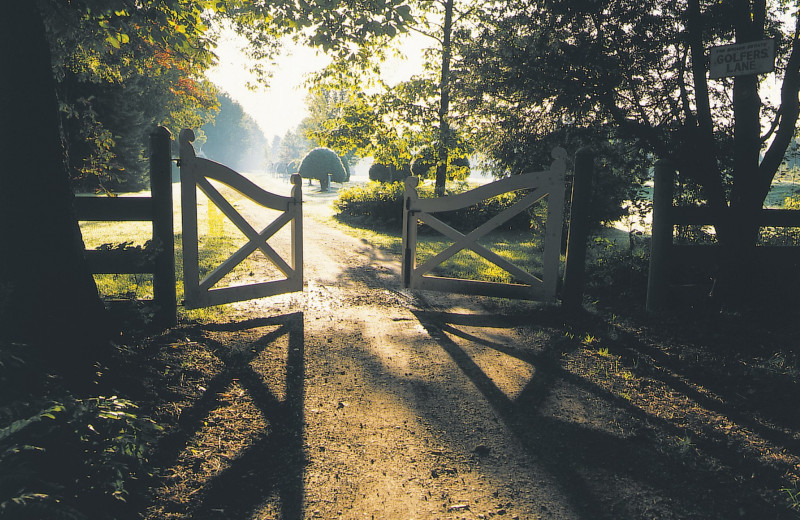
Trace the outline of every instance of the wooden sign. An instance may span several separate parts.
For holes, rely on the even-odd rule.
[[[775,56],[775,43],[773,39],[713,47],[710,51],[710,71],[709,78],[714,79],[728,77],[772,72],[774,68]]]

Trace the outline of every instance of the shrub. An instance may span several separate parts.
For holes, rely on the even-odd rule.
[[[341,156],[340,155],[340,159],[345,171],[345,178],[343,182],[347,182],[350,180],[351,172],[350,166],[348,161],[345,157]]]
[[[397,182],[392,183],[373,181],[363,186],[355,186],[339,191],[338,197],[334,202],[334,206],[339,216],[358,217],[369,218],[370,222],[379,225],[401,225],[404,188],[403,183]]]
[[[315,148],[308,153],[302,160],[298,169],[298,173],[304,178],[319,180],[324,192],[328,189],[329,174],[332,181],[341,183],[347,181],[347,173],[338,155],[333,151],[327,148]]]
[[[151,420],[137,417],[134,403],[115,397],[98,397],[83,399],[66,397],[42,406],[39,410],[6,423],[0,430],[0,517],[21,518],[119,518],[130,508],[125,503],[130,494],[130,483],[146,475],[145,450],[157,428]]]
[[[420,179],[432,178],[436,175],[434,170],[436,162],[433,149],[431,146],[424,146],[417,154],[411,163],[411,171],[413,175],[422,178]]]
[[[355,186],[339,192],[339,196],[334,202],[334,206],[339,216],[363,218],[369,222],[384,226],[402,226],[404,184],[400,182],[389,183],[371,182],[364,186]],[[455,211],[438,214],[438,218],[461,231],[473,229],[512,205],[521,198],[521,194],[511,192],[483,201],[478,204]],[[541,223],[544,219],[544,206],[536,205],[527,211],[516,216],[497,229],[506,230],[530,229],[532,222]],[[446,194],[450,195],[466,191],[471,187],[466,183],[458,183],[450,186]],[[418,191],[421,198],[434,197],[433,187],[429,184],[420,184]]]
[[[605,305],[621,305],[639,307],[644,304],[646,293],[649,268],[649,245],[643,241],[630,241],[627,247],[616,243],[612,239],[601,237],[594,237],[589,243],[587,254],[586,289],[587,293]]]
[[[401,168],[398,168],[394,165],[386,165],[378,163],[373,163],[369,170],[369,180],[374,181],[387,183],[398,182],[402,182],[407,176],[411,175],[410,165],[405,166]]]

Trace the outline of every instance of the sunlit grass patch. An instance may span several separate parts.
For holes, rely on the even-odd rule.
[[[248,240],[230,220],[226,217],[200,193],[198,197],[197,215],[199,262],[199,270],[201,279],[218,266]],[[152,222],[102,221],[81,221],[80,227],[86,249],[109,249],[144,248],[152,238]],[[153,298],[153,277],[151,273],[119,274],[94,274],[100,296],[107,300],[128,299],[149,300]],[[183,261],[180,201],[176,198],[173,210],[176,282],[177,302],[183,301]],[[227,277],[220,282],[222,286],[236,283],[235,279],[245,278],[258,268],[262,273],[273,274],[265,266],[270,264],[259,251],[246,259]],[[223,313],[223,306],[192,310],[187,310],[179,305],[178,313],[190,319],[210,319]],[[250,224],[258,230],[262,229],[259,222]],[[234,202],[235,207],[239,207],[239,202]]]
[[[522,269],[541,278],[542,266],[542,251],[540,238],[528,232],[504,232],[477,242],[482,246]],[[509,272],[470,250],[462,250],[432,270],[429,274],[436,276],[504,283],[519,283]],[[452,244],[451,240],[427,235],[419,235],[417,246],[417,262],[418,266],[447,248]]]

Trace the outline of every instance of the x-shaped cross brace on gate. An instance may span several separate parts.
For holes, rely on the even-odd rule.
[[[257,249],[261,251],[286,277],[290,276],[293,270],[266,241],[293,219],[291,214],[284,212],[259,233],[240,214],[211,184],[205,177],[199,177],[196,181],[197,185],[203,192],[237,227],[249,241],[235,252],[226,260],[205,277],[199,284],[201,290],[208,290],[212,287]]]
[[[513,206],[496,215],[466,235],[460,232],[428,213],[420,212],[416,217],[435,230],[452,239],[454,243],[415,269],[420,276],[430,271],[460,251],[467,248],[516,277],[521,281],[530,285],[542,283],[540,279],[527,272],[476,242],[488,233],[520,213],[546,196],[540,188],[526,195],[523,199]]]

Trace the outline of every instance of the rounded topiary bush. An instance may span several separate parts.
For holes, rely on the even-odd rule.
[[[434,170],[436,161],[435,160],[433,148],[430,146],[425,146],[415,156],[411,163],[411,172],[413,175],[422,179],[429,178],[433,178],[435,174]]]
[[[377,163],[373,163],[369,170],[369,179],[375,181],[392,183],[390,182],[400,182],[410,175],[410,166],[407,165],[401,168],[397,168],[396,166]]]
[[[345,172],[345,178],[344,182],[348,182],[350,180],[351,172],[350,166],[348,161],[345,157],[341,156],[340,155],[340,159],[344,168]]]
[[[319,179],[322,191],[325,191],[329,188],[328,179],[330,174],[330,180],[341,183],[346,181],[348,177],[345,169],[339,156],[333,151],[327,148],[315,148],[308,153],[302,160],[298,169],[298,173],[304,178],[313,179]]]
[[[390,182],[391,178],[391,171],[388,166],[378,163],[373,163],[370,167],[368,173],[369,179],[373,181],[384,182]]]

